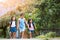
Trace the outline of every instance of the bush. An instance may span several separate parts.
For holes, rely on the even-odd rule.
[[[44,34],[46,35],[40,35],[35,38],[40,38],[44,40],[49,40],[49,38],[53,38],[56,37],[56,33],[54,32],[50,32],[48,33]]]
[[[36,37],[37,38],[41,38],[43,40],[48,40],[50,39],[45,36],[46,35],[41,35]]]
[[[50,32],[44,35],[47,37],[52,38],[56,37],[56,33],[54,32]]]

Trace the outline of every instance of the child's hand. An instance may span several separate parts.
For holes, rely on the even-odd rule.
[[[27,23],[28,28],[29,30],[29,25]]]
[[[18,26],[17,29],[18,31]]]

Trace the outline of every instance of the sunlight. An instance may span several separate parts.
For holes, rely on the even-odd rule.
[[[0,2],[6,2],[6,0],[0,0]]]

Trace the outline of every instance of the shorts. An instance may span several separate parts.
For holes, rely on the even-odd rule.
[[[10,32],[16,32],[17,31],[16,27],[10,27]]]
[[[20,32],[20,33],[25,31],[25,27],[21,28],[19,28]]]
[[[29,30],[29,33],[34,33],[34,30]]]

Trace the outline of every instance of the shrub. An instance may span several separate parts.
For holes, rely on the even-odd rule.
[[[56,37],[56,33],[54,32],[50,32],[44,35],[47,37],[52,38]]]

